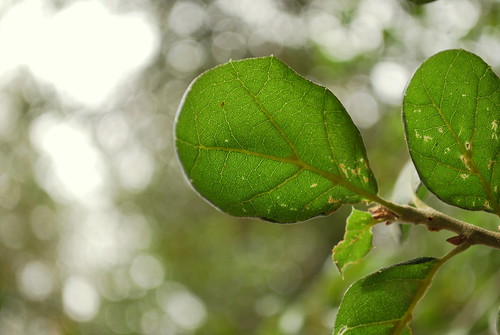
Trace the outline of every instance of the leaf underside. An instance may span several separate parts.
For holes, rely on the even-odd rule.
[[[348,216],[344,238],[341,242],[334,247],[333,252],[333,259],[341,274],[343,270],[347,265],[359,262],[372,248],[372,241],[373,235],[371,229],[376,222],[373,219],[371,214],[366,212],[360,211],[353,208],[350,216]]]
[[[421,183],[420,179],[411,159],[405,165],[402,169],[396,181],[392,192],[391,201],[397,204],[406,205],[412,204],[415,200],[415,198],[419,198],[422,192]],[[399,232],[399,241],[402,242],[407,239],[412,226],[407,224],[398,224]]]
[[[229,62],[208,71],[196,78],[186,92],[178,112],[176,126],[176,144],[178,156],[187,177],[194,188],[208,201],[223,211],[236,216],[257,217],[276,222],[297,222],[334,211],[346,203],[357,203],[364,199],[357,190],[376,195],[377,185],[368,164],[364,145],[358,130],[339,101],[330,91],[303,78],[278,59],[272,56]]]
[[[464,50],[447,50],[432,56],[419,67],[407,87],[404,98],[403,117],[407,142],[411,156],[422,181],[430,191],[447,203],[470,210],[482,210],[500,215],[500,191],[497,187],[500,183],[500,166],[497,162],[500,151],[500,135],[498,127],[500,122],[500,81],[489,65],[477,56]]]
[[[416,171],[412,162],[408,161],[401,170],[399,175],[395,183],[393,188],[392,193],[390,200],[396,204],[405,205],[412,204],[414,200],[421,185],[421,182]]]
[[[412,334],[408,325],[416,302],[421,299],[433,276],[440,260],[435,258],[419,258],[414,260],[394,265],[375,272],[353,283],[346,292],[340,305],[333,333],[335,335],[367,335],[378,334],[382,335],[403,334]]]

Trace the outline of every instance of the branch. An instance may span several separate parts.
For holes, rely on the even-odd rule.
[[[426,225],[429,230],[433,231],[446,230],[454,232],[459,235],[448,240],[450,243],[458,245],[466,242],[471,245],[478,244],[489,246],[495,248],[500,249],[500,232],[495,232],[457,219],[431,208],[422,209],[405,205],[403,206],[379,199],[381,209],[377,210],[372,210],[372,216],[375,211],[379,217],[385,215],[380,212],[387,211],[387,220],[392,222],[396,221],[404,223],[421,224]]]

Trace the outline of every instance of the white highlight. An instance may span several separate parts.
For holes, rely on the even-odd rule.
[[[96,149],[86,128],[76,120],[63,120],[52,114],[45,114],[33,122],[30,131],[30,137],[32,144],[42,152],[42,159],[37,162],[36,173],[39,183],[58,201],[78,201],[86,205],[95,204],[101,198],[106,176],[105,164],[101,155]]]
[[[149,289],[156,287],[162,283],[165,275],[163,267],[159,260],[152,256],[143,254],[135,257],[130,268],[130,275],[133,280],[136,284],[142,288]]]
[[[373,67],[370,78],[373,86],[377,94],[380,98],[383,101],[390,104],[397,105],[401,104],[403,97],[403,92],[410,75],[409,71],[401,65],[391,62],[380,62]]]
[[[146,16],[134,14],[120,15],[112,13],[99,1],[83,1],[75,2],[55,14],[50,13],[41,0],[21,2],[10,9],[0,23],[0,43],[2,54],[0,61],[0,76],[20,66],[27,66],[38,78],[55,86],[57,90],[72,101],[96,107],[103,103],[112,92],[116,85],[137,70],[145,66],[157,52],[159,39],[156,32]]]
[[[63,303],[64,309],[68,316],[77,321],[83,322],[88,321],[95,317],[99,309],[100,299],[96,289],[89,281],[82,277],[72,276],[65,281],[63,289]]]
[[[48,297],[52,292],[54,288],[54,276],[50,268],[45,264],[39,261],[32,261],[27,264],[24,267],[18,275],[18,282],[21,290],[30,300],[41,301]]]
[[[158,303],[171,321],[179,328],[186,330],[194,330],[202,326],[207,317],[207,311],[205,305],[202,300],[192,293],[180,283],[170,282],[158,288],[157,295],[157,299]]]

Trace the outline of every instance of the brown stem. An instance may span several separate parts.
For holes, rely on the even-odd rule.
[[[443,229],[457,233],[462,243],[466,242],[472,245],[477,244],[485,245],[495,248],[500,249],[500,232],[496,232],[474,225],[462,221],[430,208],[421,209],[409,206],[402,206],[391,203],[389,209],[398,216],[397,221],[402,223],[425,224],[429,230],[434,231],[444,230]],[[453,240],[458,242],[458,239]],[[387,201],[383,204],[386,205]]]

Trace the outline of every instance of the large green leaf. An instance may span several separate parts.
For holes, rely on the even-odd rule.
[[[443,261],[435,258],[419,258],[414,260],[394,265],[375,272],[353,283],[343,297],[336,320],[333,335],[370,335],[375,334],[382,335],[411,334],[408,324],[411,320],[414,307],[424,294],[431,282],[433,276]]]
[[[482,210],[500,214],[499,198],[500,166],[497,162],[500,150],[500,136],[498,126],[500,122],[500,80],[480,57],[464,50],[447,50],[432,56],[419,67],[407,87],[404,99],[403,118],[405,126],[406,138],[411,155],[421,179],[427,188],[447,203],[471,210]]]
[[[376,194],[377,186],[369,166],[361,136],[339,100],[328,90],[303,78],[278,59],[272,56],[229,62],[206,72],[193,81],[186,93],[179,109],[176,125],[176,143],[178,155],[189,181],[200,194],[217,207],[231,215],[258,217],[275,222],[296,222],[332,212],[345,203],[356,203],[364,199],[367,194]]]
[[[341,274],[343,270],[347,265],[358,262],[371,250],[373,237],[372,228],[376,223],[371,214],[366,212],[360,211],[353,208],[351,214],[347,220],[346,229],[343,240],[333,248],[333,259]]]

